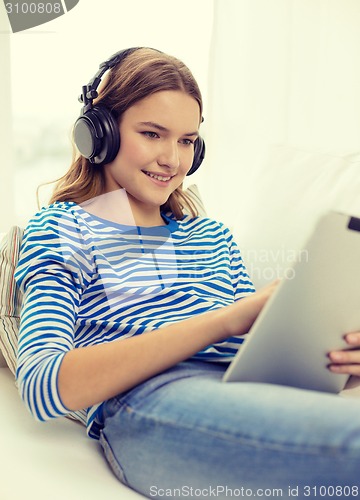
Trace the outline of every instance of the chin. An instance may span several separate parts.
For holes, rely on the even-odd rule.
[[[165,198],[164,197],[160,198],[161,197],[157,198],[153,197],[152,199],[142,199],[141,202],[150,209],[156,208],[160,208],[168,201],[169,197]]]

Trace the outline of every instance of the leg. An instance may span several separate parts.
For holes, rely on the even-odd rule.
[[[138,491],[151,498],[165,497],[164,490],[177,488],[179,494],[174,496],[185,496],[189,488],[204,489],[210,493],[214,487],[218,498],[239,494],[239,490],[252,489],[254,497],[258,489],[280,489],[283,499],[289,496],[289,487],[298,489],[300,499],[311,495],[314,487],[357,487],[360,483],[360,402],[326,394],[264,384],[236,383],[221,383],[224,368],[203,363],[188,362],[181,364],[141,385],[124,395],[114,398],[107,403],[104,410],[104,426],[101,441],[108,459],[119,478]]]

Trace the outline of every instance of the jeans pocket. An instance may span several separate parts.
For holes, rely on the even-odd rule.
[[[127,486],[129,485],[124,472],[110,445],[103,431],[101,431],[99,440],[101,445],[103,449],[104,455],[111,468],[115,475],[121,482]]]

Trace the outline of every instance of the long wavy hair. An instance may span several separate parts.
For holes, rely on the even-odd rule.
[[[138,101],[156,92],[170,90],[180,90],[191,96],[198,102],[201,118],[203,107],[201,93],[196,81],[189,69],[178,59],[170,55],[147,48],[139,48],[128,55],[118,64],[107,72],[106,77],[101,86],[95,103],[105,106],[120,120],[123,113]],[[67,173],[57,181],[49,203],[53,203],[57,201],[72,201],[78,204],[103,194],[105,185],[104,176],[104,170],[100,165],[95,165],[78,153],[74,146],[73,161]],[[197,215],[196,207],[180,186],[170,196],[165,204],[161,206],[161,210],[165,212],[171,211],[177,219],[183,218],[184,209],[190,212],[193,217]]]

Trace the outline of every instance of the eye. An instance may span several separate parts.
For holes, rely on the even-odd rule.
[[[188,139],[184,139],[180,140],[181,143],[185,145],[189,146],[194,144],[194,140]]]
[[[145,131],[143,132],[142,133],[142,134],[149,138],[154,139],[159,138],[159,136],[156,132],[150,131]]]

